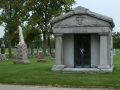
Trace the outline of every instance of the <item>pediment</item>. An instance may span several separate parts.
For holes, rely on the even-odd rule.
[[[68,26],[85,26],[83,25],[88,26],[86,25],[92,26],[96,26],[94,25],[98,26],[102,26],[101,25],[103,26],[102,21],[103,22],[105,27],[105,25],[110,26],[113,28],[115,26],[113,21],[112,18],[101,15],[93,12],[86,8],[79,6],[78,7],[67,13],[63,15],[57,17],[50,20],[50,22],[53,26],[53,28],[55,24],[55,27],[58,26],[62,27],[65,26],[63,27]]]
[[[105,21],[102,20],[97,18],[86,15],[73,15],[73,16],[66,18],[53,24],[53,27],[72,27],[85,26],[98,26],[96,27],[101,26],[105,27],[104,26],[110,27],[108,26],[110,26],[109,22]]]

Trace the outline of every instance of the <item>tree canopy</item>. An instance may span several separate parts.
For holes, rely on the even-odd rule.
[[[8,40],[9,53],[9,57],[11,57],[11,42],[14,41],[15,41],[19,39],[17,38],[18,34],[18,26],[21,25],[24,29],[25,40],[28,41],[34,41],[34,39],[40,36],[41,38],[41,33],[43,37],[43,49],[45,54],[46,52],[46,47],[47,41],[48,39],[48,44],[50,47],[50,39],[52,32],[52,27],[49,22],[50,20],[51,19],[62,14],[71,10],[72,9],[72,5],[75,4],[75,0],[0,0],[0,11],[1,9],[0,18],[0,24],[4,26],[5,28],[5,33],[6,33],[4,37],[6,37]],[[17,39],[15,40],[15,36]],[[25,22],[26,24],[23,23]]]
[[[0,9],[1,11],[0,16],[0,20],[1,24],[5,27],[4,31],[5,29],[5,33],[8,33],[5,35],[9,35],[7,36],[8,38],[7,37],[8,41],[9,53],[9,57],[12,57],[11,47],[11,43],[16,31],[18,30],[18,26],[20,25],[21,21],[22,20],[24,15],[26,14],[24,13],[23,12],[23,8],[22,7],[24,2],[20,0],[0,0]]]
[[[50,44],[50,36],[52,33],[52,31],[50,23],[49,24],[50,19],[52,19],[54,17],[61,15],[61,14],[69,11],[73,8],[71,8],[74,3],[75,5],[75,0],[33,0],[35,1],[31,0],[27,0],[25,4],[25,8],[26,7],[28,11],[32,13],[29,19],[28,18],[28,22],[30,25],[32,22],[35,26],[39,26],[40,29],[43,36],[43,43],[44,41],[43,46],[44,46],[43,49],[45,54],[46,52],[46,42],[48,38],[48,44]]]
[[[113,32],[112,37],[113,35],[113,48],[119,49],[120,47],[120,32]]]

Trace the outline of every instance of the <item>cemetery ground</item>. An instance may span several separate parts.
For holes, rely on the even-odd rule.
[[[63,87],[67,87],[80,88],[78,87],[87,88],[120,88],[120,50],[116,50],[116,55],[114,58],[114,69],[112,73],[74,73],[56,72],[52,72],[51,69],[55,62],[54,60],[50,60],[52,59],[48,57],[50,56],[45,56],[45,62],[37,62],[38,57],[31,58],[29,59],[31,63],[29,64],[13,64],[14,61],[18,59],[13,58],[8,60],[1,60],[0,63],[0,83],[3,84],[27,85],[31,85],[48,86]],[[9,56],[7,55],[6,55],[7,57]]]

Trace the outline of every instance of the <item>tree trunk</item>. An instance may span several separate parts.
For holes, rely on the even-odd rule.
[[[43,50],[45,56],[46,54],[46,33],[47,32],[43,31]]]
[[[12,36],[9,34],[8,47],[9,54],[9,58],[12,58],[12,54],[11,47]]]
[[[51,48],[50,37],[48,35],[48,46],[50,49],[50,55],[51,53]]]

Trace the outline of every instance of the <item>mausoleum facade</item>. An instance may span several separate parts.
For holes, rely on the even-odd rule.
[[[67,71],[86,72],[97,72],[101,71],[106,72],[112,72],[113,68],[113,53],[112,51],[113,47],[112,42],[113,44],[112,37],[112,31],[114,27],[115,26],[113,21],[112,18],[107,17],[93,12],[86,8],[79,6],[78,7],[69,12],[65,14],[55,18],[51,20],[50,21],[53,27],[53,32],[55,36],[56,40],[56,43],[55,64],[52,69],[54,71]]]

